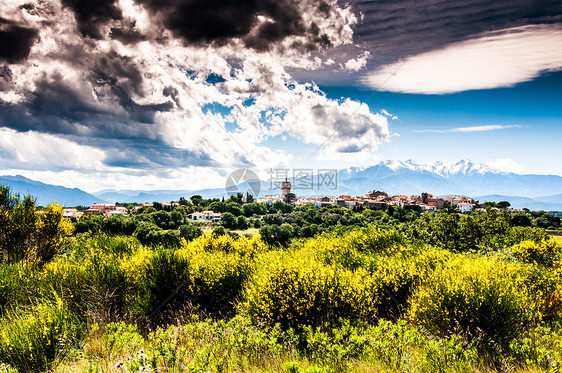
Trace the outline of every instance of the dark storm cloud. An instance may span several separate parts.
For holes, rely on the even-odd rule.
[[[142,98],[146,95],[142,88],[143,77],[136,63],[132,58],[125,56],[121,56],[114,52],[112,52],[102,57],[94,64],[92,71],[91,80],[94,87],[102,87],[106,86],[110,88],[113,95],[117,98],[120,105],[128,114],[131,119],[143,123],[153,123],[155,112],[173,110],[174,104],[170,101],[149,105],[138,105],[132,98],[132,93]]]
[[[12,81],[12,73],[8,65],[0,65],[0,91],[2,91],[7,90],[7,89]]]
[[[164,2],[157,0],[137,0],[137,2],[143,4],[153,13],[163,18],[164,25],[173,32],[175,36],[180,37],[188,44],[210,44],[223,45],[233,38],[243,39],[247,47],[260,51],[265,51],[270,49],[271,44],[282,40],[289,36],[304,36],[309,42],[299,45],[295,44],[295,47],[304,47],[308,49],[315,49],[320,46],[328,46],[332,43],[314,22],[305,22],[302,16],[298,1],[292,0],[171,0]],[[320,0],[316,8],[316,12],[329,15],[332,9],[328,3]],[[254,30],[258,23],[258,16],[265,16],[269,21],[262,23]]]
[[[16,63],[26,59],[29,55],[31,49],[38,35],[37,30],[20,26],[8,20],[0,18],[0,61],[5,61],[9,63]]]
[[[115,0],[62,0],[62,4],[66,7],[70,8],[74,12],[80,33],[84,36],[87,36],[96,39],[102,39],[99,29],[100,26],[112,20],[119,20],[123,18],[121,11],[118,7]]]
[[[144,169],[150,169],[156,167],[170,167],[174,168],[183,167],[187,164],[201,166],[216,166],[216,162],[213,161],[209,154],[202,152],[195,152],[184,149],[179,149],[171,146],[161,141],[155,140],[132,139],[128,140],[122,140],[118,142],[112,141],[108,143],[100,141],[96,146],[104,150],[105,156],[103,164],[110,167],[116,167]]]
[[[133,44],[147,39],[146,36],[142,35],[140,31],[135,28],[135,21],[133,21],[128,23],[123,21],[121,27],[111,27],[110,37],[113,39],[118,40],[125,44]]]
[[[129,29],[115,28],[111,28],[110,38],[118,40],[125,44],[133,44],[142,41],[146,40],[146,37],[136,30]]]
[[[136,94],[140,96],[145,96],[142,88],[143,76],[133,58],[126,56],[122,56],[114,51],[112,51],[96,60],[92,67],[92,80],[94,84],[102,85],[107,84],[113,87],[119,86],[124,91]]]
[[[44,79],[36,82],[35,91],[27,93],[26,101],[15,104],[0,103],[0,122],[4,125],[19,130],[36,130],[51,133],[74,133],[76,129],[76,123],[85,122],[104,114],[93,105],[80,99],[80,92],[64,83],[64,78],[60,75],[49,79]]]
[[[562,2],[550,0],[543,1],[529,0],[506,0],[490,1],[486,0],[468,1],[462,0],[440,1],[416,1],[376,0],[374,1],[356,1],[351,4],[353,10],[364,14],[363,22],[354,27],[354,42],[364,49],[371,51],[373,58],[370,62],[371,66],[378,64],[394,62],[402,58],[440,48],[448,44],[473,38],[482,33],[531,24],[562,23]]]
[[[170,101],[157,104],[140,105],[131,98],[132,92],[142,93],[140,86],[140,75],[129,65],[116,63],[121,58],[114,55],[114,59],[108,58],[98,64],[92,76],[94,86],[98,88],[108,87],[110,96],[105,98],[102,88],[98,96],[104,101],[112,101],[116,99],[120,107],[101,106],[91,98],[91,94],[82,92],[79,88],[70,86],[61,74],[54,74],[37,81],[33,91],[26,94],[26,100],[16,104],[4,103],[0,102],[0,123],[5,126],[24,131],[30,130],[58,134],[85,134],[105,138],[154,138],[152,127],[155,113],[172,109],[174,104]],[[123,82],[118,84],[117,79]]]

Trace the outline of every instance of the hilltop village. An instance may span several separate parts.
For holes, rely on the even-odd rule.
[[[281,195],[267,195],[263,197],[255,198],[249,193],[240,197],[240,203],[264,203],[269,205],[279,202],[290,203],[296,205],[313,205],[318,208],[330,206],[337,206],[350,209],[362,208],[375,209],[382,209],[388,206],[397,206],[407,208],[413,208],[422,213],[431,213],[449,206],[453,206],[461,213],[471,213],[474,200],[465,196],[458,196],[436,197],[429,193],[408,196],[402,195],[390,196],[384,192],[375,190],[363,196],[357,196],[341,195],[337,197],[330,196],[310,197],[298,197],[291,192],[291,183],[286,181],[281,184],[282,190]],[[69,218],[77,218],[85,214],[100,214],[106,216],[128,215],[129,210],[125,207],[110,203],[94,203],[85,211],[75,208],[64,208],[63,216]],[[191,221],[214,223],[221,223],[221,213],[212,211],[195,211],[189,215]],[[155,202],[166,208],[173,208],[180,205],[182,201],[174,201],[170,202]],[[154,203],[146,202],[133,207],[133,211],[142,208],[152,207]]]

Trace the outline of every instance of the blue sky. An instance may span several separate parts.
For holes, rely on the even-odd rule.
[[[107,189],[197,189],[223,186],[229,172],[239,168],[250,168],[266,179],[270,169],[327,169],[369,166],[388,159],[412,159],[420,163],[447,162],[467,159],[510,172],[562,175],[560,140],[562,109],[562,2],[525,0],[421,2],[417,1],[257,0],[240,5],[239,0],[171,0],[162,5],[149,0],[30,0],[23,8],[18,0],[0,0],[0,175],[22,175],[39,181],[92,191]]]
[[[511,87],[469,91],[437,95],[409,94],[373,91],[355,87],[322,87],[329,97],[337,98],[343,96],[367,102],[373,111],[384,109],[400,118],[390,122],[391,132],[399,134],[383,145],[376,155],[382,159],[414,160],[424,163],[431,163],[437,161],[450,162],[460,159],[469,159],[476,162],[487,163],[505,159],[512,159],[520,168],[505,161],[506,169],[524,173],[557,174],[562,176],[562,163],[556,160],[562,159],[562,147],[559,142],[562,137],[562,73],[547,73],[529,82],[520,83]],[[481,126],[501,126],[505,128],[470,132],[446,132],[457,128],[478,127]]]

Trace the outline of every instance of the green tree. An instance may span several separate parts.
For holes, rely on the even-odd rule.
[[[172,219],[169,213],[163,210],[161,210],[151,214],[152,218],[155,224],[161,228],[165,229],[170,228],[173,226]]]
[[[226,211],[227,211],[227,206],[225,202],[215,201],[211,203],[210,203],[208,207],[208,209],[213,211],[222,213]]]
[[[182,225],[180,228],[180,237],[184,238],[188,241],[190,241],[202,235],[203,234],[202,229],[192,224],[185,224],[187,225]]]
[[[497,207],[500,208],[505,209],[510,207],[511,206],[510,202],[506,201],[501,201],[497,203]]]
[[[284,202],[287,203],[292,203],[298,199],[294,193],[288,193],[285,197]]]
[[[0,260],[13,262],[25,259],[38,263],[50,260],[59,251],[65,237],[72,233],[73,227],[71,223],[63,219],[61,206],[57,204],[52,204],[40,212],[37,211],[34,199],[28,195],[21,201],[19,195],[13,195],[7,186],[0,186]]]
[[[237,219],[237,228],[243,230],[247,229],[248,227],[248,223],[245,217],[243,216],[239,216]]]
[[[284,246],[288,244],[288,243],[291,238],[291,233],[288,228],[284,226],[280,227],[276,225],[265,225],[260,228],[259,232],[262,240],[268,244],[273,246],[280,245]]]
[[[224,227],[229,229],[236,228],[237,224],[237,222],[236,218],[233,214],[229,212],[226,212],[221,215],[221,222]]]
[[[516,213],[518,214],[513,215],[511,219],[511,223],[513,226],[517,226],[528,227],[532,226],[532,221],[530,217],[526,214],[520,213]]]
[[[194,195],[190,197],[191,202],[192,200],[193,205],[197,206],[200,205],[203,200],[202,196],[200,195]]]

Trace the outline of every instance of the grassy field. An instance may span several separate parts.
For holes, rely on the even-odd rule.
[[[555,371],[562,363],[562,274],[559,263],[562,245],[533,230],[508,230],[500,236],[491,232],[490,241],[497,246],[500,238],[512,246],[493,252],[457,252],[416,243],[395,229],[374,226],[344,229],[297,241],[287,247],[269,246],[256,235],[249,237],[218,236],[207,233],[176,248],[142,246],[134,237],[95,234],[70,238],[64,254],[39,267],[32,263],[5,263],[0,266],[0,300],[2,308],[0,339],[0,372],[109,372],[113,371],[144,372],[426,372]]]
[[[255,228],[247,228],[249,229],[241,230],[237,229],[233,230],[228,230],[241,236],[253,236],[259,233],[259,229]],[[214,228],[212,227],[203,227],[202,230],[204,233],[208,233],[212,232]]]

